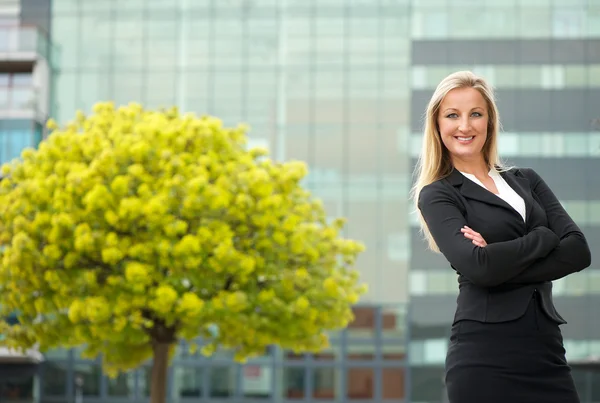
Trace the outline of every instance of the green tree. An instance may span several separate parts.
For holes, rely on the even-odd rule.
[[[246,149],[246,127],[225,128],[217,118],[180,114],[176,109],[149,112],[137,104],[116,108],[110,103],[98,103],[89,117],[80,112],[65,128],[49,121],[51,135],[36,149],[23,150],[21,158],[1,167],[4,178],[0,183],[0,244],[2,256],[0,268],[0,315],[17,311],[20,324],[0,329],[10,347],[24,349],[37,345],[43,351],[58,347],[83,346],[86,357],[102,355],[105,371],[111,375],[134,368],[152,357],[151,403],[165,402],[165,374],[177,339],[187,339],[192,345],[199,336],[210,342],[202,351],[210,355],[217,346],[232,349],[239,360],[262,353],[268,344],[298,351],[316,351],[327,346],[326,331],[345,327],[352,318],[351,306],[365,290],[352,267],[363,245],[341,237],[342,219],[328,220],[322,204],[300,185],[308,170],[302,162],[272,162],[264,149]]]

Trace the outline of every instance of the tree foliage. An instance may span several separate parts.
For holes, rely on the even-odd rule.
[[[35,149],[24,149],[20,158],[2,167],[4,178],[0,183],[0,311],[4,315],[17,310],[20,324],[1,329],[10,347],[29,348],[37,344],[42,351],[57,347],[84,346],[88,358],[101,354],[108,373],[134,368],[155,354],[157,343],[172,347],[179,338],[193,342],[199,335],[210,342],[202,351],[209,355],[217,345],[235,350],[237,359],[263,353],[266,346],[275,344],[298,351],[319,350],[327,345],[325,331],[345,327],[352,318],[351,307],[364,291],[352,266],[363,245],[342,237],[343,219],[329,220],[321,204],[300,183],[307,173],[306,165],[296,161],[280,163],[271,160],[264,149],[247,149],[246,127],[225,128],[217,118],[179,113],[176,109],[149,111],[136,104],[117,108],[111,103],[98,103],[89,117],[80,112],[73,121],[62,128],[51,122],[52,134]]]

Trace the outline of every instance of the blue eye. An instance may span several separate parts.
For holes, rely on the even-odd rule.
[[[456,113],[451,113],[447,115],[446,114],[446,118],[453,119],[458,118],[458,114]],[[481,117],[484,115],[480,112],[472,112],[471,115],[473,117]]]

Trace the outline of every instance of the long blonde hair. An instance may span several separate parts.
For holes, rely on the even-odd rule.
[[[493,90],[486,80],[468,71],[459,71],[449,75],[439,83],[430,100],[426,110],[423,140],[421,153],[418,159],[415,171],[416,180],[411,192],[419,219],[422,233],[431,250],[439,253],[439,249],[432,236],[418,208],[419,193],[423,187],[449,175],[454,168],[448,151],[442,141],[439,131],[437,121],[440,105],[449,91],[458,88],[474,88],[480,92],[488,106],[488,116],[487,139],[482,151],[485,160],[489,168],[503,168],[498,154],[497,139],[500,126],[499,117]]]

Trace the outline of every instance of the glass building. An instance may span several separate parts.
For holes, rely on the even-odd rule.
[[[600,112],[600,1],[547,0],[499,1],[478,2],[479,8],[448,7],[449,3],[466,5],[469,1],[414,1],[412,11],[410,62],[411,86],[410,144],[412,161],[416,161],[420,148],[423,111],[437,83],[451,71],[470,69],[488,78],[495,87],[503,130],[499,138],[501,156],[511,165],[534,168],[545,180],[586,235],[592,252],[592,268],[554,282],[555,305],[569,323],[562,327],[567,357],[574,369],[573,373],[582,402],[600,402],[600,371],[594,372],[584,364],[600,355],[600,317],[594,308],[600,305],[600,268],[596,255],[600,239],[600,179],[597,174],[600,164],[600,127],[596,122]],[[409,276],[410,304],[410,361],[413,402],[439,401],[439,388],[449,333],[449,324],[456,306],[457,285],[456,276],[443,257],[426,251],[414,217],[411,224],[411,255]]]
[[[419,151],[424,108],[437,82],[451,71],[468,68],[487,77],[496,87],[504,132],[500,137],[502,156],[512,164],[533,167],[544,177],[587,235],[593,252],[600,239],[599,130],[600,106],[600,2],[596,0],[133,0],[11,0],[0,6],[0,21],[7,27],[0,31],[0,81],[0,105],[11,106],[0,117],[0,157],[3,161],[18,155],[19,148],[38,143],[43,134],[40,124],[48,114],[63,123],[74,117],[77,108],[88,112],[95,101],[140,102],[149,108],[177,105],[183,110],[218,116],[228,125],[249,122],[251,142],[269,147],[276,159],[302,159],[310,165],[307,186],[323,200],[330,215],[349,217],[346,236],[364,241],[368,248],[356,265],[370,290],[355,310],[356,320],[346,331],[333,335],[332,348],[317,355],[297,355],[274,348],[246,366],[235,365],[224,351],[209,360],[188,354],[182,345],[168,374],[168,400],[174,402],[310,402],[323,401],[443,403],[443,361],[457,293],[456,276],[444,259],[425,250],[408,197],[415,159]],[[12,359],[0,357],[1,367],[13,375],[9,383],[0,375],[0,397],[13,396],[50,403],[148,401],[148,366],[111,380],[101,375],[100,362],[83,360],[77,349],[23,357],[18,375]],[[600,318],[592,308],[600,303],[600,271],[594,258],[594,267],[555,283],[556,304],[570,323],[564,327],[565,343],[583,403],[600,402],[600,374],[582,364],[600,354]],[[28,53],[25,71],[14,54]]]

